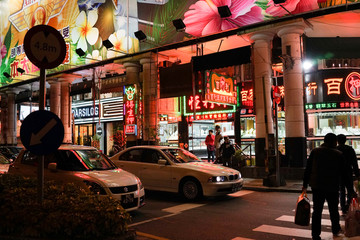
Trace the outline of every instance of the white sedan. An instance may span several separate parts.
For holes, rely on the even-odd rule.
[[[51,180],[61,183],[73,183],[96,194],[105,196],[105,194],[121,201],[121,205],[128,211],[136,210],[144,205],[145,193],[141,182],[139,178],[130,173],[118,168],[103,154],[95,148],[84,146],[63,144],[57,151],[45,156],[44,171],[44,179]],[[37,177],[37,167],[39,160],[37,156],[24,149],[20,153],[14,163],[9,169],[8,174],[20,175],[28,177]]]
[[[239,171],[226,167],[201,161],[196,156],[189,152],[180,148],[157,146],[136,146],[125,149],[110,158],[117,166],[139,177],[144,185],[145,189],[162,191],[175,192],[181,193],[186,200],[194,200],[198,199],[202,196],[215,196],[224,195],[238,191],[243,187],[243,180]]]

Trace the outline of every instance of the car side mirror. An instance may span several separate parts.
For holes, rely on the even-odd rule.
[[[57,172],[58,171],[57,168],[57,164],[55,163],[49,163],[48,165],[48,169],[52,172]]]
[[[159,165],[166,165],[167,164],[167,160],[163,159],[159,159],[158,162]]]

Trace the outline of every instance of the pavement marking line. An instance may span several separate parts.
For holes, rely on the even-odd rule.
[[[234,197],[239,197],[249,194],[254,193],[254,191],[244,190],[243,190],[233,193],[227,195]]]
[[[325,215],[330,215],[329,210],[327,209],[323,209],[323,210],[322,214]],[[313,208],[311,208],[311,213],[313,213]],[[295,209],[294,209],[291,211],[295,212]],[[340,211],[340,210],[339,209],[339,211]]]
[[[252,230],[258,232],[260,232],[269,233],[279,235],[307,238],[311,239],[311,230],[294,228],[281,227],[277,226],[269,225],[262,225]],[[331,232],[326,232],[322,231],[321,236],[321,238],[328,238],[333,236]]]
[[[188,204],[183,204],[172,207],[166,208],[161,210],[163,211],[171,213],[180,213],[180,212],[192,209],[206,205],[204,204],[198,204],[186,203]]]
[[[280,221],[293,222],[294,222],[294,216],[284,215],[283,215],[279,217],[274,220]],[[321,224],[325,226],[331,226],[331,221],[328,219],[322,219]],[[340,221],[340,225],[345,225],[345,221]]]
[[[145,233],[137,231],[136,230],[136,234],[139,236],[146,237],[151,239],[160,240],[170,240],[167,238],[165,238],[157,236],[150,234]]]
[[[179,213],[172,213],[174,214],[170,214],[163,216],[150,219],[144,221],[131,224],[128,225],[128,227],[131,227],[139,225],[150,222],[158,220],[165,218],[174,216],[178,214]]]

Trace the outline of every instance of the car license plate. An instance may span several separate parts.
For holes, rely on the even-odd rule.
[[[134,201],[134,195],[132,194],[126,194],[128,195],[123,195],[121,199],[121,202],[125,204],[129,203],[133,203]]]
[[[236,192],[240,190],[241,188],[241,184],[240,183],[236,183],[232,185],[232,192]]]

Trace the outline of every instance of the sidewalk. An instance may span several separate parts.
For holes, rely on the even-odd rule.
[[[273,187],[263,186],[263,179],[244,178],[244,184],[243,189],[248,190],[260,191],[269,192],[273,191],[284,192],[292,192],[301,193],[302,191],[302,181],[300,180],[285,180],[286,184],[285,186]],[[308,189],[309,193],[311,190],[309,187]]]

